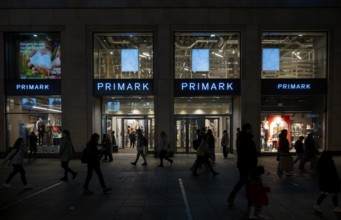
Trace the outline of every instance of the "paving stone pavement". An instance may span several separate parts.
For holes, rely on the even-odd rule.
[[[199,171],[200,177],[193,177],[190,170],[196,155],[177,154],[174,158],[174,162],[172,166],[165,160],[165,168],[158,168],[159,160],[151,155],[147,156],[148,166],[141,166],[142,160],[135,167],[129,163],[135,159],[135,154],[114,154],[114,162],[103,162],[101,166],[107,185],[113,187],[113,191],[103,194],[95,173],[90,183],[90,189],[95,193],[91,195],[82,195],[82,188],[86,174],[86,165],[80,163],[80,159],[70,160],[70,167],[79,173],[74,181],[60,182],[63,172],[58,159],[39,159],[30,162],[26,161],[24,165],[29,183],[33,188],[25,191],[18,175],[14,178],[9,189],[0,186],[0,220],[24,220],[85,219],[144,220],[237,220],[248,219],[248,211],[244,187],[237,195],[234,208],[227,207],[226,196],[231,190],[239,177],[235,158],[232,154],[229,159],[223,159],[222,154],[217,154],[217,161],[213,168],[221,174],[214,177],[203,168]],[[277,163],[274,156],[263,156],[258,159],[260,164],[264,165],[268,173],[263,179],[265,184],[271,187],[269,195],[270,203],[266,210],[267,219],[280,220],[297,219],[304,220],[322,219],[326,220],[341,219],[341,215],[333,212],[331,198],[327,198],[322,206],[323,214],[315,214],[312,208],[319,194],[316,176],[307,163],[307,173],[301,174],[296,169],[290,177],[285,175],[280,179],[276,174]],[[0,182],[3,183],[13,168],[3,165],[0,168]],[[339,171],[341,170],[341,157],[334,157]]]

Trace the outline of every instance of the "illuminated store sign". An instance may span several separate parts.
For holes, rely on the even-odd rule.
[[[284,79],[286,80],[280,79],[266,79],[262,80],[262,94],[265,95],[299,95],[303,94],[318,95],[322,95],[326,94],[327,88],[325,79]]]
[[[153,81],[151,80],[134,80],[126,79],[116,80],[112,79],[114,80],[94,80],[93,87],[93,93],[95,96],[112,95],[152,95],[153,93]]]
[[[6,83],[6,94],[9,95],[60,95],[61,93],[61,85],[60,80],[33,80],[29,79],[31,80],[7,80]]]
[[[240,95],[240,80],[231,80],[223,79],[219,80],[213,79],[214,80],[198,79],[183,79],[185,80],[179,79],[175,79],[174,84],[174,90],[175,96],[196,96],[219,95]]]

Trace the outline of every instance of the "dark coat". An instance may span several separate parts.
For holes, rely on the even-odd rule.
[[[97,143],[91,141],[87,143],[87,148],[88,148],[87,152],[88,166],[95,167],[100,167],[99,152],[97,148]]]
[[[285,136],[279,135],[279,144],[277,156],[277,160],[279,160],[281,156],[287,156],[291,155],[289,153],[290,150],[289,145],[290,145],[288,140]]]
[[[315,158],[318,154],[318,150],[316,148],[314,139],[312,137],[308,137],[305,139],[304,146],[305,150],[304,155],[305,153],[305,158],[304,158],[306,162],[308,162],[313,158]]]
[[[297,140],[295,143],[294,147],[296,151],[296,153],[304,153],[304,146],[302,141],[301,140]]]
[[[258,153],[256,145],[253,140],[253,135],[242,131],[238,136],[237,141],[237,155],[238,153],[237,162],[237,167],[240,169],[247,170],[251,170],[257,166],[258,160]]]
[[[319,176],[319,187],[322,192],[335,193],[339,193],[340,191],[340,180],[335,164],[333,160],[325,161],[321,162],[321,160],[319,160],[317,165],[317,169]]]

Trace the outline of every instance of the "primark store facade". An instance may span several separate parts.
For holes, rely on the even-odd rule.
[[[120,153],[135,153],[136,130],[140,128],[149,141],[145,151],[151,154],[157,151],[160,131],[165,131],[170,142],[171,151],[175,154],[195,152],[192,145],[197,129],[211,129],[216,139],[216,152],[221,151],[220,141],[224,130],[230,135],[230,153],[235,152],[236,131],[245,122],[251,123],[259,150],[264,154],[277,153],[279,132],[283,129],[288,129],[288,139],[292,144],[300,137],[312,133],[319,150],[341,151],[338,137],[341,132],[341,73],[341,4],[336,1],[305,1],[280,3],[265,1],[255,3],[211,0],[198,3],[191,1],[174,2],[170,1],[121,1],[47,1],[40,2],[34,1],[16,2],[4,0],[0,6],[0,127],[0,153],[2,157],[20,136],[28,141],[31,135],[37,136],[38,155],[42,157],[53,157],[58,155],[62,130],[69,129],[76,152],[81,152],[93,131],[114,138]]]

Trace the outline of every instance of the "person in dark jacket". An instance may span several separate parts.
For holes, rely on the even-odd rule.
[[[321,193],[318,198],[316,203],[313,207],[314,210],[318,212],[322,212],[322,210],[320,206],[325,198],[326,198],[328,194],[331,194],[334,207],[334,212],[341,212],[341,208],[339,207],[338,206],[338,197],[337,195],[340,191],[340,179],[334,162],[332,158],[332,153],[329,151],[324,151],[321,156],[317,164],[317,169],[319,177],[319,188],[321,192]]]
[[[67,130],[63,130],[62,133],[61,143],[60,154],[61,166],[64,170],[64,176],[59,180],[64,181],[68,181],[68,173],[70,172],[72,175],[72,179],[75,179],[78,173],[69,168],[69,162],[73,157],[74,152],[73,145],[71,139],[70,132]]]
[[[213,133],[211,129],[208,129],[207,132],[207,141],[209,152],[208,152],[211,162],[211,163],[215,163],[216,158],[215,155],[215,139],[213,135]]]
[[[277,160],[279,161],[277,170],[277,174],[279,175],[283,175],[283,171],[280,166],[280,158],[282,157],[286,157],[290,156],[290,152],[289,154],[290,149],[290,147],[289,149],[290,144],[287,138],[288,131],[286,130],[288,129],[283,129],[279,135],[278,134],[279,140],[279,142],[277,156]]]
[[[304,159],[300,168],[303,172],[304,170],[305,163],[309,162],[312,160],[310,159],[316,158],[319,152],[318,151],[316,147],[316,145],[315,141],[313,137],[313,133],[309,133],[304,142],[304,150],[305,148],[304,155]]]
[[[295,165],[298,161],[300,170],[304,159],[304,143],[303,145],[304,136],[300,136],[298,140],[295,142],[294,147],[296,151],[296,160],[295,158],[294,163]]]
[[[245,123],[242,127],[242,129],[238,136],[237,141],[237,167],[239,170],[240,178],[229,195],[227,199],[229,206],[233,206],[234,199],[239,190],[248,182],[248,178],[251,171],[257,166],[258,160],[258,151],[255,143],[253,140],[252,127],[250,123]]]
[[[103,175],[101,170],[100,167],[99,153],[97,147],[99,144],[100,135],[96,133],[93,133],[90,140],[87,144],[87,174],[84,185],[84,189],[83,194],[88,195],[88,194],[92,194],[93,192],[89,190],[88,186],[93,174],[93,171],[95,171],[99,179],[102,188],[104,193],[109,191],[113,189],[111,187],[107,187],[104,181]]]

